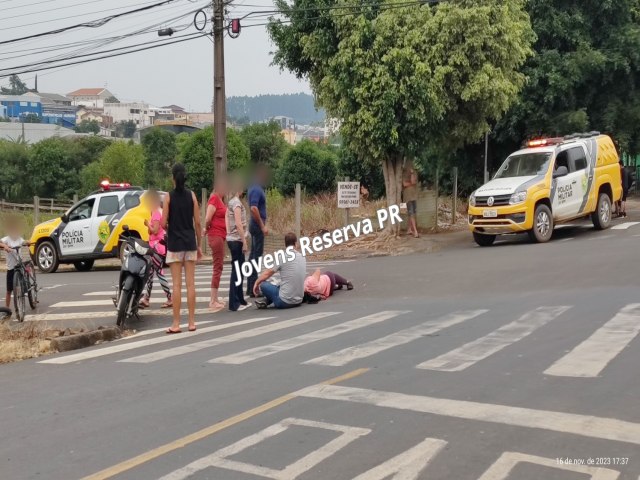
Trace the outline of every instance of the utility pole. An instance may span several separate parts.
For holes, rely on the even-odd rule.
[[[214,166],[215,178],[225,174],[227,170],[226,133],[226,105],[224,62],[224,4],[223,0],[212,0],[213,12],[214,65]]]
[[[486,132],[485,137],[485,142],[484,163],[484,183],[488,183],[489,179],[488,164],[488,142],[489,132]]]

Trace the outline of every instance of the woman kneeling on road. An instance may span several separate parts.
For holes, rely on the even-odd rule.
[[[314,273],[306,278],[304,284],[304,290],[307,294],[320,297],[320,299],[325,300],[331,296],[335,290],[341,290],[345,285],[348,291],[354,289],[352,282],[347,280],[343,277],[335,273],[328,271],[321,273],[320,269],[317,269]]]

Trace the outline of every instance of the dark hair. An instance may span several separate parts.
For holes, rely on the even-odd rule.
[[[295,245],[297,241],[297,237],[295,233],[291,232],[290,232],[285,235],[285,247],[294,246],[296,246]]]
[[[185,187],[186,178],[187,178],[185,166],[180,163],[176,163],[172,169],[172,175],[175,182],[175,191],[184,191]]]

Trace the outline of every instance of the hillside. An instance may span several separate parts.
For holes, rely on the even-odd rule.
[[[285,116],[293,118],[297,124],[309,124],[313,122],[323,122],[325,117],[325,111],[315,109],[313,96],[302,93],[297,94],[288,94],[276,95],[272,94],[255,96],[254,97],[246,96],[228,97],[226,106],[228,118],[240,119],[247,116],[251,122],[258,122],[266,120],[275,116]]]

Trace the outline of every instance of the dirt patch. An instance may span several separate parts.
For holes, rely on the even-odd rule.
[[[70,337],[85,332],[85,328],[65,329],[59,329],[45,328],[38,324],[34,323],[26,323],[20,324],[9,321],[0,324],[0,364],[37,357],[57,352],[57,350],[51,345],[54,340],[61,337]]]

